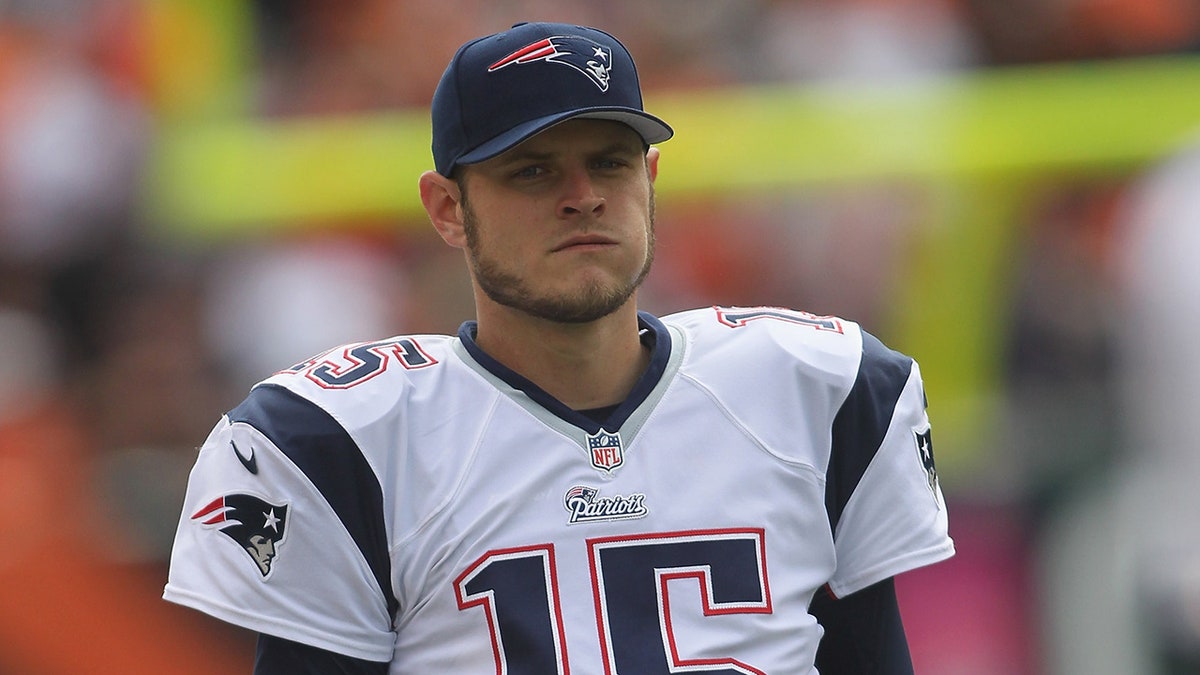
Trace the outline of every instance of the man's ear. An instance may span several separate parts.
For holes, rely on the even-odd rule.
[[[434,228],[448,245],[458,248],[464,248],[466,243],[463,225],[460,189],[456,181],[433,171],[426,171],[419,178],[419,189],[421,200]]]
[[[660,154],[658,147],[651,147],[647,150],[646,157],[646,161],[649,178],[652,184],[656,179],[658,171],[658,165]]]

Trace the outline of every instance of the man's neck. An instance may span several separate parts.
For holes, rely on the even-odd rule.
[[[534,318],[507,308],[479,313],[476,344],[491,357],[528,379],[570,408],[580,410],[612,405],[620,402],[628,395],[650,362],[650,350],[640,341],[636,307],[632,301],[613,314],[585,324],[565,324]]]

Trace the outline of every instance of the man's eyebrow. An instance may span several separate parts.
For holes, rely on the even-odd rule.
[[[606,155],[626,153],[632,155],[640,155],[643,151],[643,144],[624,140],[620,140],[612,143],[602,148],[593,154],[598,155]]]
[[[533,161],[546,161],[553,158],[555,153],[548,151],[539,152],[534,150],[517,148],[501,155],[497,158],[499,164],[503,165]]]
[[[515,148],[497,158],[499,166],[529,162],[542,162],[551,160],[561,153],[552,150],[542,151],[531,149]],[[644,148],[640,143],[620,140],[586,153],[588,157],[605,156],[616,154],[638,155],[642,154]]]

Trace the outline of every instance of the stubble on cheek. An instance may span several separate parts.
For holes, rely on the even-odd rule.
[[[625,304],[648,275],[653,261],[655,248],[654,221],[654,197],[651,189],[644,263],[634,278],[624,282],[605,283],[599,279],[587,281],[572,291],[557,293],[535,286],[508,262],[490,256],[482,243],[477,216],[463,194],[462,206],[467,253],[474,280],[487,297],[495,303],[509,307],[539,318],[560,323],[584,323],[594,321],[610,314]]]

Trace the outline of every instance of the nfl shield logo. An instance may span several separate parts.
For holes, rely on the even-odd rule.
[[[587,443],[592,465],[596,468],[606,472],[611,472],[623,464],[623,456],[622,443],[619,434],[612,434],[602,429],[598,432],[588,436]]]

